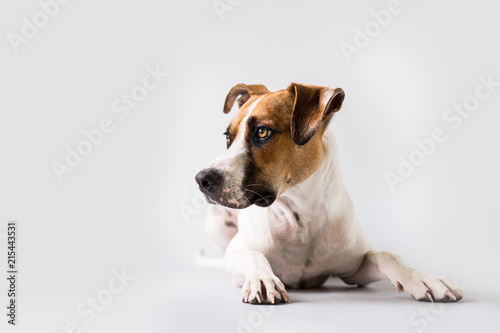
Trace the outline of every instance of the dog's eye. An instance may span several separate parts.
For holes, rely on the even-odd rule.
[[[256,137],[258,141],[262,142],[266,141],[272,136],[273,132],[269,128],[263,127],[258,127],[256,130]]]
[[[270,131],[266,128],[264,127],[260,127],[262,128],[259,128],[257,133],[258,133],[259,138],[263,139],[267,137],[269,135]]]

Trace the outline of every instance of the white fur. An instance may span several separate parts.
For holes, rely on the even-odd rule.
[[[247,127],[246,123],[252,112],[261,99],[261,97],[252,103],[248,108],[245,116],[239,125],[238,134],[227,151],[211,162],[208,166],[208,168],[215,168],[225,173],[226,185],[227,191],[231,190],[232,197],[228,202],[237,206],[239,206],[242,202],[244,197],[244,193],[241,189],[244,175],[245,155],[245,139]]]
[[[225,257],[226,267],[233,277],[236,284],[242,286],[243,302],[274,303],[280,300],[288,301],[288,296],[284,284],[292,287],[320,285],[325,278],[332,275],[341,277],[346,283],[363,285],[381,279],[389,279],[398,290],[404,290],[418,300],[441,301],[456,301],[463,297],[462,292],[443,279],[419,272],[403,263],[400,258],[386,252],[374,252],[365,237],[355,215],[353,205],[342,181],[337,149],[333,134],[327,130],[323,136],[324,152],[324,160],[318,169],[305,181],[287,190],[270,206],[265,208],[253,206],[239,211],[237,218],[238,230],[227,246]],[[231,168],[239,165],[229,163]]]
[[[322,164],[316,172],[305,181],[287,190],[268,208],[253,206],[241,211],[238,217],[238,233],[229,244],[226,253],[227,269],[234,274],[238,272],[234,262],[238,260],[236,253],[243,251],[262,251],[275,271],[288,285],[297,286],[300,281],[320,275],[328,274],[345,275],[354,274],[361,264],[366,253],[370,248],[360,228],[354,213],[351,201],[343,185],[338,161],[335,157],[337,150],[333,134],[328,130],[324,135],[325,157]],[[294,212],[298,215],[302,228],[293,216]],[[236,280],[238,284],[243,284],[241,275]],[[311,261],[308,268],[303,268],[307,260]]]

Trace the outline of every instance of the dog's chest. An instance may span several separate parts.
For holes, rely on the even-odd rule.
[[[280,243],[292,246],[300,247],[305,244],[309,243],[312,234],[318,226],[311,225],[311,221],[317,218],[309,214],[305,214],[295,207],[291,207],[278,201],[273,207],[269,209],[269,218],[270,231],[272,239]]]
[[[342,274],[348,263],[352,246],[349,230],[340,223],[333,223],[328,220],[328,212],[320,207],[309,207],[305,209],[281,202],[269,210],[269,217],[270,235],[272,239],[272,246],[267,249],[266,255],[276,275],[280,277],[284,283],[294,287],[303,286],[312,286],[316,283],[322,284],[321,278],[325,275],[337,273]]]

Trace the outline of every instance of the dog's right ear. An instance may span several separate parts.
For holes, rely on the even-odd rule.
[[[240,108],[251,96],[256,95],[260,95],[265,94],[270,92],[264,85],[252,85],[238,84],[232,88],[229,92],[227,96],[225,101],[223,110],[225,114],[229,113],[236,100]]]

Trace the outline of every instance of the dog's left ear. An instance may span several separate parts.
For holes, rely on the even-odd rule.
[[[313,137],[322,122],[328,123],[332,115],[340,109],[342,105],[345,96],[344,91],[340,88],[330,88],[293,83],[288,86],[287,90],[295,95],[295,99],[291,119],[291,133],[293,141],[298,145],[304,145]]]
[[[237,84],[230,90],[226,98],[223,111],[225,114],[229,113],[236,100],[240,108],[251,96],[256,95],[262,95],[270,92],[264,85],[257,84],[251,85],[241,84]]]

